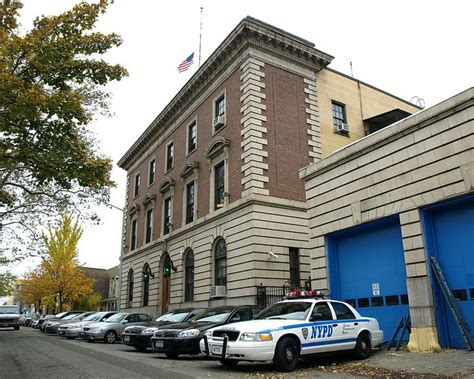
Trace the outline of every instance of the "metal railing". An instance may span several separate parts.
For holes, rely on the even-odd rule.
[[[264,285],[257,286],[257,306],[266,307],[279,301],[283,300],[286,295],[290,292],[298,290],[311,290],[311,283],[310,279],[302,282],[300,286],[290,285],[287,281],[281,286],[262,286]]]

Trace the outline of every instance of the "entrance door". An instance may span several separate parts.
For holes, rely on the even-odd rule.
[[[162,314],[167,312],[169,307],[170,297],[171,275],[171,261],[169,256],[166,252],[163,263],[162,276],[162,287],[161,306],[161,310]]]

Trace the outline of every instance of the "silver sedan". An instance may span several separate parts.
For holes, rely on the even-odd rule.
[[[103,322],[93,323],[83,327],[82,331],[79,333],[79,337],[85,339],[89,342],[93,342],[97,340],[102,340],[106,343],[113,343],[121,338],[121,334],[127,326],[136,325],[151,325],[153,322],[153,318],[148,315],[140,313],[117,313]]]
[[[70,323],[61,325],[58,330],[58,335],[65,337],[69,339],[73,339],[79,336],[79,334],[85,326],[91,324],[91,323],[102,322],[104,321],[113,315],[117,313],[112,311],[104,311],[102,312],[96,312],[86,317],[80,321]]]

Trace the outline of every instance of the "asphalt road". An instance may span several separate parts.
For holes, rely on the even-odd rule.
[[[53,335],[44,334],[38,330],[27,328],[23,328],[19,331],[0,329],[0,379],[33,378],[163,378],[169,379],[182,378],[286,378],[302,377],[321,378],[341,378],[349,376],[334,374],[318,370],[317,363],[308,364],[302,361],[299,368],[294,372],[288,375],[274,372],[271,364],[255,364],[243,362],[234,368],[226,368],[222,366],[218,362],[199,357],[184,356],[177,359],[168,359],[163,355],[152,353],[140,353],[127,346],[119,344],[107,345],[101,342],[89,343],[79,340],[69,340]]]

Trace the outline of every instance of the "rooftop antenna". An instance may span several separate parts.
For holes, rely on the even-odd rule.
[[[350,61],[350,65],[351,75],[352,79],[354,77],[353,74],[353,68],[352,61]]]
[[[199,62],[198,60],[199,68],[201,65],[201,50],[202,32],[202,24],[203,12],[203,8],[201,5],[200,12],[200,27],[199,44]]]

